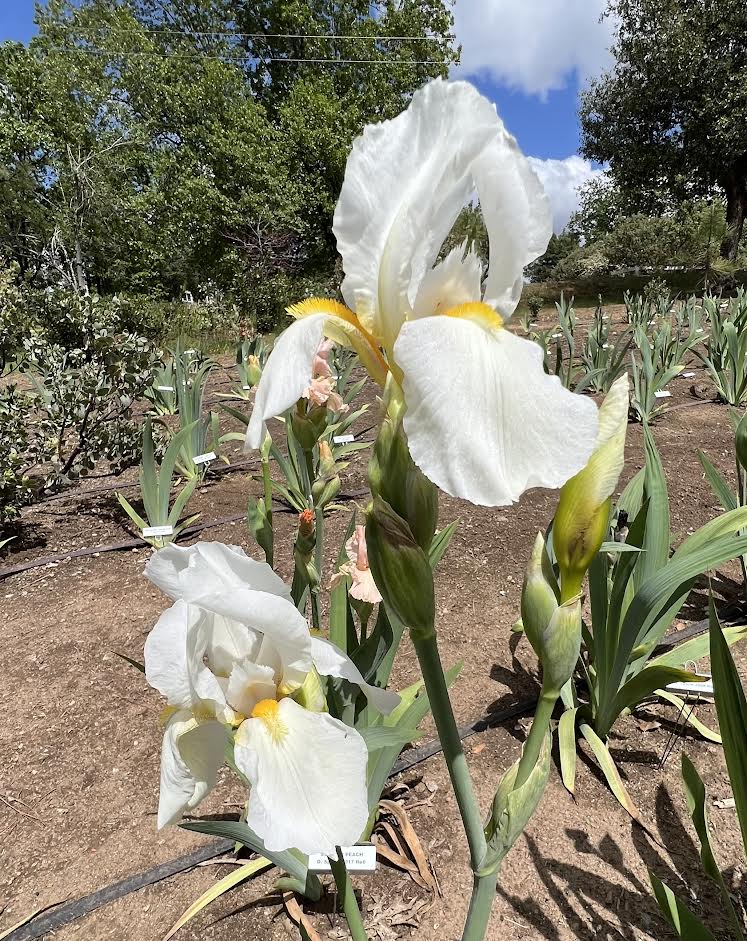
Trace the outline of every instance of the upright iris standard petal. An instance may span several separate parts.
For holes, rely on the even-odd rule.
[[[267,849],[277,851],[294,848],[308,854],[319,852],[335,857],[337,845],[352,845],[360,838],[368,818],[366,782],[367,748],[361,736],[353,729],[325,713],[310,712],[289,698],[279,702],[267,701],[258,704],[251,718],[241,724],[236,734],[234,755],[237,767],[252,783],[246,823],[262,838]]]
[[[368,126],[353,145],[334,217],[333,229],[346,274],[341,288],[347,304],[356,311],[365,327],[390,350],[402,323],[410,313],[420,283],[437,258],[442,245],[463,207],[470,201],[475,187],[471,169],[473,161],[497,135],[506,133],[493,105],[467,83],[436,80],[417,90],[408,109],[392,120]]]
[[[592,449],[597,431],[597,408],[592,400],[566,391],[557,377],[544,374],[541,347],[501,329],[490,329],[469,319],[447,316],[411,321],[403,327],[395,348],[395,357],[403,373],[403,386],[407,409],[403,422],[413,460],[432,481],[449,493],[480,505],[502,506],[513,503],[530,487],[558,488],[585,464]]]
[[[171,544],[155,552],[144,568],[146,577],[173,600],[199,592],[209,593],[216,580],[225,585],[231,583],[238,587],[245,587],[264,592],[268,592],[291,600],[290,589],[267,563],[258,561],[248,556],[241,547],[217,542],[200,542],[188,547]]]
[[[226,731],[220,723],[213,721],[198,722],[186,709],[172,715],[165,729],[161,757],[161,773],[158,818],[158,829],[181,820],[183,813],[194,808],[215,785],[218,772],[223,763],[226,740]]]
[[[387,714],[391,712],[400,702],[400,696],[393,692],[367,683],[358,669],[350,658],[334,644],[324,638],[312,637],[312,656],[315,668],[322,675],[343,678],[360,688],[370,703],[381,712]]]
[[[295,404],[309,387],[313,377],[313,365],[316,352],[324,335],[324,326],[327,318],[323,313],[294,321],[278,338],[264,368],[256,393],[255,402],[246,435],[246,450],[259,448],[265,435],[265,424],[268,419],[281,415]]]
[[[502,130],[476,160],[472,169],[483,218],[489,236],[489,263],[483,298],[485,303],[496,308],[504,317],[510,316],[516,308],[522,292],[524,267],[544,253],[552,233],[552,216],[549,200],[539,180],[511,135]]]
[[[290,599],[290,593],[282,581],[266,563],[261,563],[247,557],[240,548],[214,543],[200,543],[186,549],[171,545],[157,552],[146,566],[146,576],[172,598],[182,600],[250,627],[271,637],[287,669],[304,675],[311,668],[310,634],[307,622]]]
[[[413,318],[427,317],[443,313],[450,308],[459,304],[481,300],[482,263],[477,255],[472,251],[466,251],[465,246],[459,246],[451,251],[442,261],[425,274],[417,293],[412,313]]]

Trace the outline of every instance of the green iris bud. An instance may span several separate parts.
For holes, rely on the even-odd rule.
[[[581,603],[579,594],[559,605],[552,571],[542,535],[538,533],[528,565],[522,590],[521,609],[524,631],[541,664],[543,672],[543,688],[559,691],[572,675],[579,657],[581,640]]]
[[[247,384],[253,387],[259,383],[262,374],[262,370],[259,359],[256,355],[249,355],[246,362],[246,372]]]
[[[394,511],[388,502],[376,495],[367,516],[366,537],[369,563],[376,584],[388,609],[415,635],[424,638],[434,635],[435,611],[435,598],[432,572],[427,555],[415,539],[406,521]]]
[[[561,576],[561,599],[565,601],[574,598],[581,590],[585,576],[605,537],[608,528],[612,495],[616,487],[623,466],[629,395],[627,374],[613,384],[599,411],[599,429],[595,449],[585,467],[562,486],[553,526],[553,545]]]
[[[400,417],[387,416],[384,420],[373,449],[369,465],[369,481],[373,494],[381,496],[408,525],[417,543],[426,551],[430,546],[438,522],[438,493],[435,486],[414,463],[410,455]]]

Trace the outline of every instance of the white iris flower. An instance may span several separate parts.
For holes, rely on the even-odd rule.
[[[216,543],[203,543],[187,548],[171,545],[155,554],[146,567],[146,575],[175,601],[154,626],[144,645],[147,681],[165,697],[169,706],[163,742],[158,827],[177,822],[185,811],[194,808],[214,786],[228,743],[232,740],[235,765],[251,784],[247,821],[269,850],[297,849],[334,855],[336,846],[356,843],[368,819],[366,782],[367,748],[358,732],[326,713],[317,674],[342,677],[360,686],[374,707],[386,713],[399,703],[398,695],[366,684],[352,661],[330,642],[311,636],[306,621],[293,605],[287,587],[268,565],[248,558],[240,548]]]
[[[597,411],[593,401],[565,390],[557,378],[545,374],[540,346],[503,328],[520,299],[524,266],[543,253],[551,233],[550,205],[534,172],[490,103],[469,84],[436,79],[416,92],[408,109],[395,119],[368,126],[353,145],[333,223],[345,275],[341,288],[347,306],[333,300],[312,297],[288,310],[297,319],[278,339],[260,381],[246,439],[248,449],[260,447],[266,420],[287,411],[303,394],[311,380],[315,353],[323,336],[357,350],[371,377],[383,386],[389,375],[400,389],[406,407],[404,426],[413,460],[430,479],[448,493],[486,506],[514,503],[528,487],[558,487],[587,463],[597,434]],[[490,241],[488,272],[483,284],[482,264],[475,253],[458,248],[438,262],[440,250],[459,213],[477,194]]]

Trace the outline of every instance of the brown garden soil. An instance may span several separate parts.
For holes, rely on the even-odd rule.
[[[79,897],[204,845],[205,837],[177,829],[155,830],[160,744],[158,695],[115,652],[141,658],[145,637],[168,602],[142,575],[149,547],[51,564],[3,579],[0,657],[3,720],[0,729],[0,932],[40,907]],[[650,835],[621,809],[588,756],[579,763],[575,800],[563,787],[555,767],[542,804],[505,865],[487,937],[496,939],[662,939],[670,937],[650,893],[646,868],[654,869],[725,937],[722,905],[701,871],[679,777],[679,752],[687,751],[706,779],[717,856],[735,893],[741,893],[744,865],[735,810],[713,804],[731,794],[721,748],[684,733],[664,767],[658,766],[676,716],[672,707],[652,706],[618,723],[610,745]],[[510,704],[537,692],[537,662],[524,638],[517,645],[509,630],[518,615],[521,580],[532,538],[551,518],[556,495],[534,490],[514,508],[490,510],[442,497],[441,525],[458,518],[460,524],[437,577],[439,642],[445,664],[465,664],[451,695],[458,722],[467,723],[493,707]],[[436,755],[393,780],[402,801],[432,865],[441,891],[434,897],[397,869],[381,866],[375,876],[358,878],[372,939],[418,938],[446,941],[459,938],[470,886],[466,846],[441,756]],[[726,407],[694,397],[691,387],[704,379],[695,365],[696,379],[672,381],[671,409],[653,427],[670,485],[673,536],[678,540],[720,512],[696,457],[700,447],[732,477],[732,434]],[[112,490],[93,493],[110,479],[93,481],[26,512],[21,537],[2,562],[8,566],[84,547],[121,541],[134,533]],[[50,935],[63,940],[159,941],[193,899],[231,869],[225,863],[198,867],[112,903]],[[185,939],[282,939],[299,936],[280,906],[271,873],[247,882],[211,906],[176,936]],[[518,755],[528,720],[513,720],[470,737],[465,746],[482,807],[487,810],[500,775]],[[194,510],[206,521],[242,512],[255,485],[246,467],[207,482],[196,494]],[[227,772],[198,815],[238,815],[244,795]],[[278,571],[287,579],[292,573],[291,541],[296,521],[289,515],[277,518]],[[257,555],[242,522],[207,530],[199,537],[236,543]],[[404,641],[393,678],[395,688],[414,681],[418,673],[412,648]],[[346,937],[341,917],[316,911],[309,916],[321,939]],[[347,509],[330,517],[327,574],[348,520]],[[627,478],[642,465],[641,426],[629,426]],[[349,466],[342,488],[352,494],[364,487],[364,456]],[[725,565],[719,586],[725,599],[739,591],[738,568]],[[704,617],[705,593],[698,589],[684,612],[691,621]],[[743,677],[747,673],[747,655],[737,646],[736,659]],[[700,718],[713,725],[714,708],[701,707]],[[122,486],[135,480],[133,472],[116,482]]]

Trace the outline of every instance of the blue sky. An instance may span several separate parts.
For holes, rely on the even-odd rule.
[[[11,40],[28,42],[34,31],[33,21],[34,11],[34,0],[5,0],[5,4],[0,5],[0,40]]]
[[[606,0],[457,0],[455,8],[455,31],[462,48],[462,64],[456,75],[470,79],[485,95],[495,101],[507,127],[516,136],[523,151],[529,155],[553,202],[556,229],[560,229],[575,206],[577,186],[600,171],[578,157],[579,137],[577,110],[579,88],[608,64],[611,26],[599,19]],[[0,0],[0,40],[28,41],[33,34],[34,0]]]

